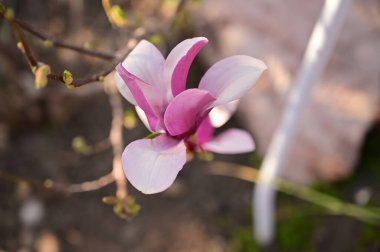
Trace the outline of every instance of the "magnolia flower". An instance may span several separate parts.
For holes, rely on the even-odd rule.
[[[165,60],[159,50],[150,42],[143,40],[135,47],[123,62],[116,67],[116,77],[118,89],[127,100],[134,105],[139,116],[150,131],[161,134],[152,139],[140,139],[129,144],[125,149],[122,156],[123,168],[126,176],[132,185],[145,194],[151,194],[164,191],[172,184],[187,160],[187,151],[199,152],[206,151],[228,154],[241,153],[253,151],[254,143],[249,133],[240,129],[230,129],[214,137],[214,127],[218,127],[224,124],[235,110],[237,102],[254,84],[266,67],[262,61],[248,56],[241,55],[229,57],[218,62],[207,71],[200,82],[198,88],[186,89],[187,74],[194,58],[208,41],[204,36],[185,40],[179,44],[173,49]]]

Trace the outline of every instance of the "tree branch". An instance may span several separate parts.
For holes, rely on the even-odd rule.
[[[46,41],[50,41],[52,46],[60,48],[63,48],[71,50],[76,51],[82,54],[87,54],[87,55],[99,58],[106,60],[113,60],[117,58],[112,54],[90,50],[85,48],[73,45],[71,45],[51,37],[45,34],[44,34],[28,24],[16,18],[15,17],[14,21],[20,28],[24,30],[33,35],[41,40]]]
[[[95,180],[89,181],[84,182],[76,184],[71,184],[63,188],[63,191],[69,194],[84,192],[95,191],[93,190],[98,190],[114,182],[115,181],[114,177],[112,173],[109,173]]]
[[[114,177],[116,183],[117,189],[116,194],[117,198],[122,199],[126,199],[128,195],[127,188],[127,181],[123,171],[121,158],[123,149],[123,139],[122,135],[123,123],[123,110],[121,97],[117,89],[115,81],[113,78],[108,78],[105,88],[106,93],[109,95],[109,100],[112,110],[112,116],[113,116],[110,133],[109,137],[111,142],[114,157],[113,158],[113,168],[112,173]]]

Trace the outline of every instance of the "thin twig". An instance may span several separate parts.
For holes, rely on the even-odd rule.
[[[89,154],[92,155],[97,154],[103,152],[107,150],[111,147],[111,143],[109,138],[106,138],[92,146]]]
[[[105,76],[106,76],[114,70],[119,61],[125,57],[133,47],[137,44],[138,40],[146,35],[145,29],[136,29],[129,40],[125,51],[123,48],[123,52],[117,52],[113,55],[97,52],[74,46],[66,44],[58,40],[52,39],[33,28],[24,22],[13,17],[11,18],[7,18],[5,12],[0,12],[0,16],[4,18],[10,25],[12,29],[15,34],[17,39],[21,46],[20,50],[21,49],[33,71],[35,67],[37,67],[38,63],[22,34],[21,28],[37,37],[37,38],[45,40],[49,40],[56,46],[74,50],[78,52],[94,56],[101,57],[108,60],[112,59],[116,59],[117,62],[114,63],[108,68],[87,78],[78,79],[74,79],[70,86],[75,87],[79,87],[87,84],[92,83],[103,80]],[[66,84],[64,80],[63,75],[54,73],[52,73],[47,76],[49,80],[53,80]]]
[[[50,41],[52,44],[52,46],[71,50],[76,51],[80,53],[85,54],[99,58],[106,60],[113,60],[117,58],[112,54],[91,50],[81,47],[69,44],[66,43],[51,37],[39,31],[35,28],[24,22],[16,18],[15,17],[14,21],[20,28],[24,30],[38,38],[44,41]]]
[[[68,185],[63,188],[63,191],[69,194],[77,193],[86,192],[97,190],[98,190],[114,182],[115,181],[114,177],[112,173],[109,173],[95,180],[83,182],[81,183]]]
[[[37,187],[38,188],[48,189],[66,193],[67,194],[71,194],[91,191],[98,190],[114,182],[115,180],[112,172],[91,181],[88,181],[75,184],[63,184],[52,181],[49,179],[43,182],[24,178],[17,175],[12,174],[0,171],[0,179],[14,183],[26,183]]]
[[[34,56],[26,41],[20,28],[20,24],[17,22],[15,18],[6,18],[5,14],[0,12],[0,14],[10,25],[15,35],[17,40],[21,46],[20,50],[22,51],[25,57],[29,64],[32,68],[37,67],[38,62]],[[74,79],[70,86],[76,87],[95,82],[100,80],[113,71],[118,62],[116,62],[109,68],[91,76],[91,77],[80,79]],[[58,81],[65,84],[65,82],[62,75],[52,73],[47,76],[50,80]],[[39,34],[39,38],[44,38],[43,35]],[[112,56],[114,60],[117,56]],[[79,50],[78,52],[84,53]],[[25,25],[23,22],[24,27],[25,29]]]
[[[15,23],[13,18],[10,19],[5,17],[6,16],[2,13],[0,13],[9,23],[15,35],[18,42],[19,42],[19,46],[21,46],[21,48],[19,48],[21,51],[25,56],[29,64],[32,68],[37,66],[37,61],[28,45],[27,44],[19,27],[17,23]]]
[[[117,189],[116,194],[117,198],[122,199],[126,199],[128,195],[127,188],[127,181],[123,171],[121,158],[122,154],[123,142],[122,132],[123,126],[123,110],[121,97],[116,87],[115,80],[111,77],[107,79],[107,85],[105,85],[105,91],[109,96],[109,100],[112,110],[112,116],[113,116],[110,133],[110,139],[113,151],[113,168],[112,173],[114,177],[116,183]]]
[[[113,117],[110,131],[109,140],[111,143],[113,151],[113,165],[112,172],[98,179],[68,186],[65,190],[68,193],[72,193],[85,192],[90,191],[97,190],[114,182],[116,182],[116,194],[117,198],[126,201],[128,196],[127,185],[127,181],[124,175],[122,165],[121,159],[123,144],[122,132],[123,126],[123,110],[121,97],[117,89],[112,77],[108,77],[106,81],[105,90],[109,97],[109,101],[111,105],[112,111],[112,117]]]
[[[106,76],[114,70],[116,66],[119,62],[116,62],[110,67],[105,70],[99,72],[87,78],[79,79],[74,79],[72,83],[70,85],[75,87],[79,87],[87,84],[95,82],[100,81]],[[65,83],[62,75],[60,75],[52,73],[52,74],[47,75],[50,80],[60,81],[59,82]]]

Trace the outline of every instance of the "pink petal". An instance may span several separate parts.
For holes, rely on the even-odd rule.
[[[129,144],[125,149],[122,156],[123,167],[125,175],[133,186],[145,194],[152,194],[161,192],[167,189],[174,181],[177,175],[186,162],[186,147],[184,143],[168,136],[163,134],[153,139],[143,139],[135,141]]]
[[[137,103],[131,92],[126,84],[117,71],[115,73],[115,78],[117,86],[119,91],[126,100],[130,103],[136,106],[137,106]]]
[[[216,99],[213,106],[224,104],[241,98],[255,83],[262,73],[267,67],[262,61],[249,56],[237,55],[222,60],[213,65],[205,74],[201,80],[199,86],[199,88],[210,92]]]
[[[250,152],[255,149],[255,145],[251,136],[248,132],[240,129],[229,129],[216,137],[212,140],[206,143],[201,146],[206,150],[222,154],[234,154]]]
[[[141,40],[138,44],[129,54],[123,62],[122,65],[132,74],[136,76],[144,82],[150,85],[155,86],[159,88],[161,93],[166,95],[166,88],[163,84],[163,70],[165,59],[157,48],[152,44],[145,40]],[[115,75],[117,85],[121,94],[131,103],[134,105],[137,105],[137,103],[128,87],[124,83],[118,72]]]
[[[201,145],[209,141],[213,138],[213,134],[215,130],[212,124],[211,125],[210,117],[208,116],[206,116],[203,120],[198,127],[196,132],[196,136],[197,144]]]
[[[175,96],[185,90],[187,77],[190,66],[195,57],[208,41],[205,37],[201,37],[194,38],[185,40],[180,43],[171,51],[166,60],[164,68],[164,74],[165,82],[168,86],[168,90],[172,89],[172,94],[168,94]]]
[[[196,124],[200,123],[207,107],[215,100],[207,91],[198,89],[189,89],[184,91],[175,97],[173,99],[169,104],[165,112],[164,119],[165,126],[168,132],[173,136],[181,135],[193,129],[195,130]]]
[[[160,51],[151,43],[145,40],[141,40],[137,45],[129,54],[123,62],[122,64],[129,72],[137,77],[147,84],[161,88],[163,85],[163,71],[165,60]]]
[[[149,123],[150,128],[154,131],[158,129],[162,116],[161,117],[162,104],[162,100],[158,88],[147,84],[143,81],[137,77],[130,73],[120,64],[115,68],[122,79],[123,79],[124,83],[129,89],[135,100],[137,105],[144,111]]]
[[[211,110],[209,114],[210,120],[212,125],[217,128],[220,127],[226,123],[232,116],[235,112],[237,108],[239,100],[235,100],[226,104],[220,105],[215,107]]]

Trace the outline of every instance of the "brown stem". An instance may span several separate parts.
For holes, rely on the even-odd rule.
[[[20,44],[22,48],[19,49],[22,51],[31,67],[36,67],[37,65],[37,61],[33,55],[23,36],[23,35],[17,24],[18,23],[15,23],[14,19],[8,19],[2,14],[1,14],[9,23],[15,35],[17,40]]]
[[[11,25],[12,29],[15,34],[18,41],[22,47],[22,51],[31,67],[37,67],[38,62],[32,53],[22,34],[21,28],[39,38],[45,40],[49,38],[47,36],[37,31],[33,28],[27,24],[21,21],[14,18],[7,18],[5,12],[0,12],[0,16],[4,18]],[[64,48],[75,50],[81,53],[90,54],[93,56],[102,57],[105,59],[117,59],[124,58],[129,52],[137,43],[138,39],[145,35],[145,29],[136,29],[131,36],[133,36],[128,42],[125,52],[121,53],[122,52],[117,53],[114,55],[110,55],[103,53],[96,52],[82,48],[69,45],[59,41],[55,40],[50,40],[55,46],[66,47]],[[91,76],[87,78],[79,79],[74,79],[70,86],[77,87],[87,84],[95,82],[100,81],[106,76],[113,71],[116,66],[119,62],[116,62],[109,68]],[[66,84],[64,80],[62,75],[52,73],[47,76],[50,80],[54,80]]]
[[[56,183],[50,180],[46,180],[45,182],[37,181],[23,178],[19,176],[7,173],[0,171],[0,179],[11,182],[16,183],[26,183],[42,188],[55,190],[59,192],[63,192],[69,194],[71,194],[91,191],[98,190],[114,182],[115,180],[112,172],[105,175],[92,181],[88,181],[76,184],[70,184],[68,185]]]
[[[92,149],[90,153],[88,154],[92,155],[97,154],[103,152],[107,150],[111,147],[111,143],[109,138],[106,138],[92,146]]]
[[[107,69],[99,72],[100,73],[95,74],[90,77],[81,79],[74,79],[71,85],[75,87],[79,87],[87,84],[99,81],[113,71],[118,63],[119,62],[117,62]],[[48,78],[51,80],[59,81],[60,82],[65,83],[62,75],[58,75],[53,73],[48,75]]]
[[[84,182],[76,184],[72,184],[64,188],[64,191],[69,194],[98,190],[114,182],[116,180],[115,179],[112,173],[109,173],[95,180],[89,181]]]
[[[127,186],[127,181],[124,174],[121,160],[123,144],[122,132],[123,126],[123,113],[122,100],[120,95],[116,87],[115,82],[113,78],[108,78],[106,82],[107,82],[105,89],[109,96],[109,100],[112,110],[112,116],[113,116],[110,133],[109,137],[112,145],[114,158],[113,159],[113,168],[112,173],[115,179],[116,184],[117,188],[116,194],[117,198],[121,199],[126,200],[128,195]]]
[[[96,57],[106,60],[113,60],[117,58],[114,55],[106,53],[90,50],[82,47],[71,45],[50,37],[46,35],[34,28],[28,24],[20,20],[15,18],[14,21],[20,28],[24,30],[38,38],[44,41],[49,40],[52,44],[52,46],[68,49],[79,52],[80,53],[85,54]]]
[[[32,68],[37,66],[38,62],[34,56],[26,41],[23,36],[22,32],[20,28],[21,26],[19,22],[14,18],[6,18],[5,14],[0,12],[0,14],[10,25],[15,35],[17,40],[20,44],[22,48],[20,48],[23,53],[29,64]],[[98,81],[103,77],[104,77],[113,71],[117,63],[115,63],[109,68],[91,76],[87,78],[81,79],[74,79],[71,85],[77,87],[90,83]],[[53,73],[48,75],[48,79],[61,82],[65,84],[64,80],[62,75],[58,75]],[[44,35],[40,34],[33,30],[38,38],[45,39]],[[26,27],[31,28],[22,23],[24,29]],[[91,51],[85,50],[86,54]],[[112,56],[112,60],[116,58],[115,56]],[[31,32],[32,30],[26,30]]]

